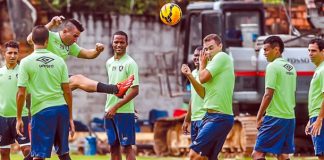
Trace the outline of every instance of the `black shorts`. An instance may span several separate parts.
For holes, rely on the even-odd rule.
[[[24,124],[24,128],[23,137],[19,136],[16,132],[16,119],[15,117],[11,117],[9,118],[0,116],[0,149],[2,145],[3,146],[7,146],[12,144],[15,143],[15,139],[20,145],[22,144],[26,144],[30,143],[28,128],[29,121],[28,117],[22,117],[22,119]]]

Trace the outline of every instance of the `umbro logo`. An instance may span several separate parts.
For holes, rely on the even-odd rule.
[[[20,140],[26,140],[28,138],[24,137],[19,137]]]
[[[39,61],[43,63],[43,64],[47,64],[54,60],[54,59],[50,57],[43,56],[35,60],[38,61]]]
[[[291,71],[293,68],[293,66],[288,64],[285,64],[283,67],[287,69],[289,71]]]

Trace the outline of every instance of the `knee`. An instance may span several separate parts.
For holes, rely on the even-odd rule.
[[[124,153],[128,153],[132,151],[133,150],[132,145],[126,145],[128,146],[123,146],[122,148]]]
[[[255,151],[253,151],[251,157],[252,155],[252,159],[255,160],[265,160],[265,155],[263,153]]]
[[[69,78],[69,84],[71,89],[73,90],[79,87],[80,87],[81,82],[84,77],[83,75],[79,74],[75,75],[74,75]]]
[[[77,83],[83,79],[85,77],[83,75],[79,74],[75,75],[74,75],[69,78],[70,79],[70,83]]]
[[[320,160],[324,160],[324,155],[322,156],[318,156],[318,159]]]
[[[30,146],[24,146],[26,147],[21,147],[21,150],[24,156],[25,156],[29,155],[30,151]]]
[[[281,154],[280,155],[279,154],[277,158],[279,159],[277,160],[289,160],[290,159],[288,154]]]
[[[75,74],[77,75],[72,75],[70,78],[77,80],[83,79],[85,77],[81,74]]]
[[[192,150],[190,150],[189,155],[190,160],[198,160],[203,158],[199,155],[199,154]]]
[[[24,158],[23,160],[33,160],[33,156],[32,158],[30,153],[28,153]]]
[[[120,146],[118,143],[118,145],[116,144],[114,145],[110,145],[110,151],[112,154],[116,153],[120,153],[120,149],[121,151]]]
[[[59,156],[59,159],[62,160],[71,160],[69,153]]]
[[[194,154],[190,153],[189,154],[189,159],[192,160],[196,157]]]
[[[256,152],[254,150],[251,155],[251,158],[254,160],[255,160],[256,154]]]

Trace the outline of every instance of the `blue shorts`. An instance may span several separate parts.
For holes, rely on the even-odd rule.
[[[190,131],[191,135],[191,141],[194,141],[196,138],[200,129],[201,129],[202,120],[197,120],[199,121],[191,121],[191,133]]]
[[[321,133],[319,136],[313,137],[312,135],[312,140],[314,145],[315,153],[316,156],[324,156],[324,127],[322,124]],[[317,117],[312,117],[314,118],[310,118],[310,124],[314,123],[316,121]]]
[[[218,155],[221,150],[224,143],[226,139],[227,135],[230,131],[234,123],[234,117],[233,115],[229,115],[216,113],[206,113],[205,118],[204,116],[202,124],[195,141],[193,141],[190,147],[194,151],[202,156],[205,156],[209,158],[209,159],[216,160],[218,159]]]
[[[122,146],[135,145],[135,118],[134,113],[116,113],[116,115],[111,119],[105,119],[105,126],[107,134],[108,140],[108,144],[110,145],[114,145],[119,144]]]
[[[69,113],[67,105],[62,105],[60,106],[55,106],[44,109],[32,116],[31,125],[31,142],[32,140],[31,149],[31,156],[34,157],[46,158],[50,158],[53,145],[54,145],[56,153],[60,156],[69,152],[68,142],[69,130]]]
[[[22,118],[24,125],[23,137],[17,135],[16,128],[16,117],[1,117],[0,115],[0,148],[10,148],[9,144],[10,145],[14,143],[15,143],[15,139],[20,145],[30,145],[30,142],[28,128],[29,121],[28,117],[22,117]]]
[[[278,118],[270,116],[265,116],[262,123],[261,127],[259,129],[256,142],[254,149],[254,150],[265,153],[282,154],[287,154],[294,153],[295,149],[294,143],[295,119],[288,119]]]

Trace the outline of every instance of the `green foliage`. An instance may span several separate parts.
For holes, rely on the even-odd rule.
[[[262,0],[263,3],[268,4],[282,4],[283,2],[283,0]]]
[[[161,7],[165,4],[171,2],[175,2],[180,6],[183,11],[185,11],[186,5],[191,2],[200,1],[216,1],[214,0],[45,0],[50,3],[51,7],[49,7],[59,11],[64,9],[68,6],[68,2],[70,2],[70,11],[91,12],[114,13],[122,14],[126,14],[143,15],[141,14],[149,15],[153,15],[158,16]],[[261,0],[266,4],[280,4],[283,2],[287,2],[290,0]],[[304,4],[304,0],[293,0],[295,3],[300,1]],[[42,0],[37,0],[40,1]]]
[[[159,6],[159,1],[155,0],[70,0],[70,4],[71,8],[70,10],[76,11],[89,12],[95,12],[112,13],[127,14],[131,14],[142,15],[140,14],[156,15],[158,14]],[[59,10],[65,9],[68,5],[66,0],[51,0],[50,2],[52,6]]]
[[[182,7],[183,10],[185,10],[186,5],[190,2],[194,1],[198,1],[196,0],[48,0],[50,4],[52,7],[58,10],[65,10],[68,5],[68,1],[70,2],[70,11],[91,12],[114,13],[122,14],[147,15],[153,15],[157,16],[159,15],[160,7],[162,7],[165,3],[174,2],[178,4]],[[199,0],[202,1],[213,1],[211,0]]]

